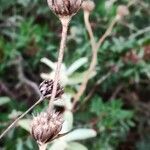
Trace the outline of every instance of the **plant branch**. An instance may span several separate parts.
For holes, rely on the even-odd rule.
[[[51,98],[49,102],[49,111],[51,111],[53,107],[53,101],[54,101],[57,89],[57,86],[59,79],[61,66],[64,54],[64,51],[66,43],[67,35],[68,27],[71,17],[69,16],[67,17],[61,17],[60,20],[62,24],[62,35],[61,39],[59,52],[58,57],[57,67],[55,72],[54,83],[53,87],[52,94]]]
[[[118,20],[117,21],[117,17],[115,17],[109,26],[106,31],[103,35],[96,44],[93,34],[93,33],[89,20],[89,15],[84,12],[84,19],[86,28],[90,37],[92,50],[92,58],[90,66],[86,73],[84,77],[84,79],[77,93],[76,95],[75,93],[74,100],[74,107],[75,105],[80,98],[84,92],[86,88],[89,78],[92,72],[95,68],[97,63],[97,53],[99,48],[106,38],[106,37],[110,35],[114,26]]]
[[[99,40],[96,46],[96,49],[99,49],[102,44],[106,38],[110,35],[114,26],[117,22],[118,20],[116,16],[112,21],[111,23],[104,34],[103,35]]]
[[[79,88],[78,92],[74,95],[74,106],[78,100],[79,100],[81,96],[84,92],[86,88],[87,83],[90,77],[91,73],[94,69],[96,65],[97,59],[97,53],[96,44],[93,33],[90,22],[89,21],[89,12],[85,11],[84,12],[84,19],[85,25],[89,35],[92,49],[92,60],[89,68],[85,74],[84,79],[80,87]]]
[[[0,134],[0,139],[2,139],[2,137],[6,135],[8,131],[14,127],[18,121],[22,118],[28,113],[36,106],[43,101],[44,97],[42,97],[34,104],[26,111],[21,115],[13,122]]]
[[[88,11],[84,11],[84,19],[85,25],[89,35],[92,49],[94,52],[95,48],[95,44],[96,44],[93,32],[91,26],[90,21],[89,23],[89,19],[90,13]]]
[[[149,33],[150,31],[150,26],[147,27],[138,31],[134,34],[133,34],[128,38],[130,39],[134,39],[139,36],[145,33]]]
[[[107,74],[103,76],[98,80],[97,80],[95,84],[92,88],[90,92],[88,94],[83,100],[81,104],[80,103],[79,107],[77,107],[74,111],[74,112],[78,110],[82,107],[83,107],[82,109],[84,109],[84,107],[85,105],[86,107],[85,103],[87,103],[93,95],[98,85],[102,84],[105,80],[109,78],[111,74],[111,72],[108,72]]]
[[[92,96],[95,91],[97,86],[101,84],[107,79],[110,77],[111,73],[112,72],[108,72],[107,74],[103,76],[97,81],[96,82],[94,86],[94,88],[92,88],[91,92],[86,96],[82,103],[85,104]]]

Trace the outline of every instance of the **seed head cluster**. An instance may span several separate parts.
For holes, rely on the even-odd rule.
[[[41,93],[43,97],[50,98],[52,93],[54,82],[51,78],[50,80],[45,80],[40,84],[39,88]],[[59,82],[57,85],[57,89],[55,97],[56,99],[61,98],[62,94],[64,93],[64,89],[60,84]]]
[[[48,4],[50,8],[56,15],[61,16],[71,16],[75,15],[80,8],[83,0],[47,0]]]
[[[43,112],[37,116],[33,118],[33,120],[31,124],[31,134],[33,137],[37,142],[37,143],[41,145],[51,141],[58,135],[62,128],[63,121],[62,114],[61,114],[57,112],[53,111],[54,112],[50,112],[52,113],[50,114],[46,112]]]

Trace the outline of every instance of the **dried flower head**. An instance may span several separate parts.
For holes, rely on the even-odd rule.
[[[75,15],[80,8],[83,0],[47,0],[49,6],[52,11],[56,14],[61,17],[64,16],[71,16]]]
[[[53,80],[45,80],[40,84],[39,88],[42,95],[43,96],[49,98],[50,98],[52,93],[54,82]],[[55,97],[56,99],[61,97],[64,92],[64,88],[58,83],[57,85],[57,89]]]
[[[91,12],[92,11],[93,11],[95,7],[95,3],[91,0],[86,0],[88,1],[83,1],[82,5],[82,9],[85,11]]]
[[[55,139],[59,134],[60,130],[61,132],[63,121],[64,123],[63,119],[62,114],[61,114],[57,112],[53,111],[53,112],[50,113],[52,114],[45,112],[43,112],[37,116],[33,118],[33,120],[31,124],[31,134],[36,141],[41,145],[51,141]]]
[[[119,5],[117,9],[117,15],[121,18],[125,17],[125,16],[129,15],[129,11],[127,6],[123,5]]]

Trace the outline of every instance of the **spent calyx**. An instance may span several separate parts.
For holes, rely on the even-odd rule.
[[[85,11],[92,12],[94,9],[95,8],[95,4],[93,0],[86,0],[88,1],[83,1],[82,5],[82,9]]]
[[[75,15],[80,8],[83,0],[47,0],[48,4],[50,8],[54,13],[60,17],[68,16],[72,16]]]
[[[41,93],[43,97],[50,98],[51,96],[54,84],[54,82],[51,78],[50,80],[45,80],[40,84],[39,88]],[[55,97],[56,99],[61,98],[61,97],[64,93],[64,89],[60,84],[59,82],[57,85],[57,89]]]
[[[33,118],[33,120],[31,124],[31,134],[35,140],[36,140],[39,145],[45,144],[53,140],[58,137],[60,130],[61,132],[63,122],[64,122],[62,115],[63,114],[53,111],[51,113],[45,112],[43,112],[37,116]]]
[[[117,9],[117,14],[120,19],[121,19],[126,16],[129,15],[129,10],[127,6],[125,5],[119,5]]]

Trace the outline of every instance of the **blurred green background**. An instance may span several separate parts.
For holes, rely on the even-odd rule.
[[[73,114],[74,122],[72,128],[87,128],[94,129],[97,133],[96,137],[85,140],[79,140],[78,144],[74,142],[69,145],[65,150],[84,150],[88,149],[95,150],[150,150],[150,10],[150,0],[95,0],[96,8],[91,14],[90,19],[91,25],[96,39],[102,36],[115,16],[118,5],[127,5],[133,2],[129,8],[130,14],[117,23],[113,29],[112,33],[103,43],[98,52],[98,57],[96,69],[96,74],[90,79],[85,92],[82,96],[79,102],[79,109]],[[40,0],[0,0],[0,128],[1,132],[19,115],[32,105],[38,99],[39,95],[37,88],[42,79],[49,75],[43,73],[50,73],[54,64],[57,60],[57,53],[61,36],[61,25],[59,20],[49,9],[46,1]],[[83,79],[83,74],[88,68],[90,64],[92,55],[89,37],[84,24],[83,13],[82,8],[77,15],[73,17],[69,27],[67,45],[65,52],[64,61],[62,74],[63,74],[66,95],[72,97],[76,92]],[[28,121],[32,118],[32,114],[39,112],[47,107],[47,101],[36,107],[33,112],[27,115],[25,120],[19,123],[17,127],[12,129],[4,138],[0,140],[0,150],[28,150],[37,149],[36,143],[29,134],[28,125]],[[68,77],[65,71],[76,61],[80,67],[76,70],[74,67],[74,72]],[[94,88],[92,95],[86,103],[81,103],[91,91]],[[44,57],[49,59],[51,67],[44,64]],[[106,79],[100,84],[95,84],[104,77]]]

